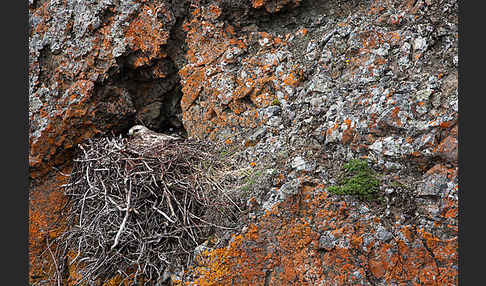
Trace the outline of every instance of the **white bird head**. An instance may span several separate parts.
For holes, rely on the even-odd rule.
[[[148,128],[142,125],[135,125],[129,129],[128,135],[130,136],[134,136],[141,133],[149,130]]]

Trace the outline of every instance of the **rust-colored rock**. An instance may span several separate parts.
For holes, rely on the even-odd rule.
[[[131,89],[138,84],[137,79],[127,80],[126,75],[141,70],[154,70],[147,80],[158,81],[163,80],[170,73],[170,67],[158,64],[167,57],[166,46],[169,36],[169,32],[175,22],[175,18],[166,2],[162,1],[113,5],[106,2],[50,1],[30,1],[29,9],[29,170],[32,181],[30,188],[30,206],[31,213],[30,244],[31,262],[35,264],[34,256],[44,250],[48,232],[40,229],[50,229],[54,221],[53,217],[59,216],[59,206],[45,198],[56,195],[56,200],[61,200],[63,194],[59,189],[61,183],[50,178],[57,175],[62,166],[69,165],[73,149],[78,144],[94,136],[124,131],[132,124],[139,108],[140,98],[135,98]],[[34,272],[40,270],[40,265],[31,265]],[[164,97],[163,93],[158,96]]]
[[[266,11],[270,13],[274,13],[279,11],[283,8],[287,6],[289,6],[293,8],[299,6],[302,1],[303,0],[280,0],[276,1],[266,0],[252,0],[252,6],[253,8],[257,8],[264,7]]]
[[[54,220],[60,215],[59,202],[63,200],[59,186],[65,181],[54,168],[69,174],[69,162],[75,145],[92,137],[121,133],[138,119],[156,129],[161,121],[177,113],[163,114],[179,107],[184,127],[190,137],[218,139],[246,148],[238,157],[245,168],[261,168],[275,171],[279,175],[268,185],[253,185],[249,190],[254,198],[246,230],[234,235],[229,245],[205,252],[192,274],[197,285],[402,285],[457,285],[457,253],[458,202],[457,133],[457,1],[373,1],[356,5],[348,1],[253,0],[249,1],[146,1],[91,2],[75,1],[29,1],[29,163],[32,182],[30,192],[30,246],[32,275],[44,275],[42,265],[34,258],[63,227]],[[329,194],[326,188],[335,182],[339,167],[349,158],[366,158],[381,177],[383,202],[367,202]],[[283,196],[278,188],[298,179],[300,183],[297,194]],[[295,171],[291,163],[298,156],[306,167]],[[118,276],[106,283],[121,282]],[[262,210],[272,204],[270,212]]]

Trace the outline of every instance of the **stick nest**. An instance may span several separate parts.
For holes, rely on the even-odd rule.
[[[118,275],[134,281],[151,281],[151,286],[154,281],[166,279],[167,270],[174,266],[189,265],[194,257],[194,249],[216,231],[231,229],[236,226],[239,214],[245,202],[236,196],[234,190],[235,179],[231,171],[232,166],[227,158],[223,159],[214,143],[191,140],[180,140],[164,141],[149,148],[141,149],[130,145],[128,140],[123,138],[99,138],[80,145],[75,157],[69,183],[65,186],[65,191],[70,201],[70,229],[58,238],[60,248],[59,257],[71,257],[60,269],[65,267],[67,263],[75,264],[83,281],[105,281]]]

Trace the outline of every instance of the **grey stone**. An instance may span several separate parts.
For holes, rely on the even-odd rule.
[[[263,138],[267,131],[267,128],[263,127],[259,128],[248,138],[252,141],[258,141]]]
[[[274,116],[270,118],[266,123],[268,125],[274,127],[279,127],[281,125],[282,119],[283,118],[276,116]]]
[[[279,190],[276,188],[272,188],[269,192],[268,199],[263,202],[262,207],[263,209],[268,211],[272,210],[273,206],[275,206],[280,200],[280,196],[277,190]]]
[[[298,156],[294,158],[291,164],[291,167],[299,171],[302,170],[304,170],[306,167],[306,163],[304,159],[302,157]]]
[[[376,238],[382,241],[382,242],[386,242],[392,239],[393,238],[393,234],[385,229],[384,227],[380,225],[380,226],[377,227],[376,234],[375,233]]]
[[[271,117],[279,113],[277,112],[280,112],[281,108],[281,107],[277,105],[273,105],[268,107],[265,110],[265,115],[269,117]]]
[[[417,91],[416,96],[417,101],[428,101],[433,92],[433,90],[429,89],[425,89],[423,90]]]
[[[438,196],[445,192],[447,189],[447,183],[448,181],[446,176],[438,174],[432,174],[426,177],[425,177],[421,184],[420,183],[417,189],[417,194],[420,196]]]
[[[329,251],[333,249],[336,245],[336,239],[331,233],[331,231],[325,231],[320,237],[318,246],[320,250],[325,250]]]
[[[298,194],[299,190],[299,188],[301,184],[299,179],[294,179],[292,180],[287,182],[282,185],[280,189],[281,195],[282,193],[281,199],[285,199],[286,197]]]
[[[427,48],[427,42],[425,38],[419,37],[414,40],[414,50],[423,51]]]
[[[351,274],[357,279],[362,279],[362,276],[360,271],[355,271]]]
[[[363,205],[363,207],[362,205],[359,209],[359,211],[361,214],[365,214],[369,212],[370,211],[369,208]]]

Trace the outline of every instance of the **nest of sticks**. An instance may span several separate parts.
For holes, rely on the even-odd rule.
[[[124,279],[139,283],[146,280],[149,285],[167,278],[167,270],[177,266],[187,267],[193,260],[194,249],[216,231],[232,229],[236,226],[241,210],[246,203],[233,192],[236,179],[232,175],[230,163],[220,155],[213,143],[193,140],[164,141],[143,150],[131,147],[125,138],[99,138],[80,145],[75,157],[69,183],[63,187],[70,202],[69,217],[71,228],[58,238],[58,258],[69,257],[64,264],[59,261],[58,269],[65,271],[67,264],[74,264],[82,279],[78,282],[106,281],[119,275]]]

